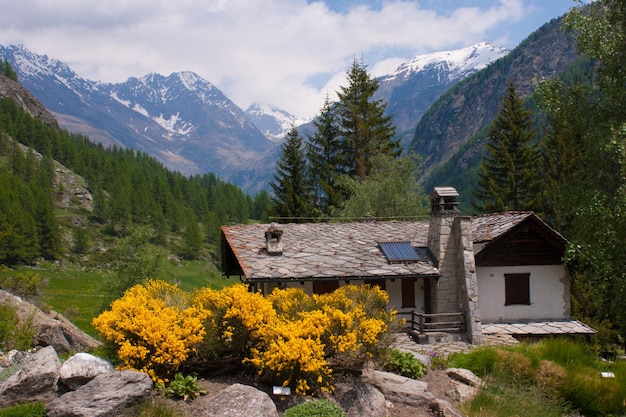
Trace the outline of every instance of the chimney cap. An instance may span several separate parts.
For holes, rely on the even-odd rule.
[[[434,189],[432,193],[433,196],[446,197],[458,197],[459,195],[458,191],[453,187],[449,186],[441,186],[439,187],[434,187]]]

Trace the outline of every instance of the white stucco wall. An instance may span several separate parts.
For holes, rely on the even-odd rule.
[[[561,265],[535,265],[533,266],[486,267],[477,267],[477,274],[481,321],[485,323],[502,322],[510,322],[520,320],[551,319],[570,319],[569,278],[566,268]],[[513,273],[529,273],[530,305],[513,305],[505,306],[505,280],[504,275]]]

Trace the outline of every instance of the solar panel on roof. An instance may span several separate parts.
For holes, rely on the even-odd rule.
[[[421,260],[418,254],[412,246],[410,242],[402,242],[379,242],[379,246],[383,253],[385,255],[389,262],[415,262]]]

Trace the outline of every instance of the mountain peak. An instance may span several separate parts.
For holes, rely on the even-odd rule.
[[[448,80],[453,81],[468,75],[469,72],[474,72],[484,68],[490,63],[507,54],[508,50],[488,42],[483,42],[460,49],[438,52],[416,56],[401,65],[394,71],[390,74],[381,78],[388,80],[396,78],[409,78],[418,72],[433,69],[437,69],[446,71]]]

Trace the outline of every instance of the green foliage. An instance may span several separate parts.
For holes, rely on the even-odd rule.
[[[0,410],[0,417],[46,417],[46,412],[45,403],[41,402],[34,403],[29,403],[21,404],[8,408]]]
[[[524,108],[523,102],[516,92],[515,87],[511,81],[508,88],[508,93],[504,98],[498,114],[489,131],[486,146],[487,153],[483,158],[478,175],[478,188],[475,194],[477,210],[483,213],[512,210],[528,210],[538,207],[537,195],[539,183],[538,168],[538,158],[540,154],[536,143],[537,133],[534,128],[530,110]]]
[[[148,229],[144,227],[136,227],[129,231],[129,235],[121,239],[116,247],[110,250],[111,268],[105,272],[103,283],[103,293],[106,294],[104,302],[106,307],[110,302],[122,296],[126,290],[137,284],[143,283],[148,279],[158,279],[164,276],[164,266],[165,254],[163,249],[149,243],[152,236]]]
[[[366,215],[370,215],[382,219],[393,219],[414,218],[427,215],[428,209],[427,199],[416,179],[416,170],[413,161],[408,157],[393,159],[389,157],[380,156],[372,158],[375,162],[369,176],[363,179],[344,176],[338,181],[350,197],[342,204],[341,217],[358,219]]]
[[[492,415],[505,416],[513,410],[520,416],[563,415],[567,413],[578,412],[586,416],[623,415],[626,410],[626,405],[623,400],[626,396],[626,364],[619,362],[612,363],[599,360],[595,354],[586,344],[562,339],[547,339],[534,344],[521,344],[513,347],[503,348],[489,347],[479,348],[465,354],[455,354],[450,359],[450,366],[469,368],[487,383],[475,399],[466,408],[470,416],[489,411]],[[613,372],[615,378],[603,378],[600,372]],[[510,406],[525,404],[528,406],[516,409]]]
[[[374,96],[378,89],[378,81],[367,73],[367,68],[365,64],[355,59],[352,66],[347,72],[348,85],[340,88],[337,93],[339,98],[337,111],[341,135],[343,139],[342,152],[348,175],[365,179],[373,167],[374,158],[378,156],[398,157],[401,152],[399,141],[394,140],[395,128],[392,124],[391,116],[384,116],[386,104],[380,100],[374,100]]]
[[[17,73],[15,72],[10,64],[6,58],[1,66],[0,64],[0,74],[5,76],[16,82],[18,81]]]
[[[285,417],[346,417],[346,414],[339,407],[329,400],[319,399],[314,400],[302,403],[287,409],[283,415]]]
[[[289,132],[285,141],[281,146],[281,154],[276,166],[276,173],[273,180],[270,184],[274,194],[272,198],[273,206],[272,212],[276,216],[293,219],[311,216],[312,204],[312,192],[306,179],[306,163],[302,139],[299,135],[295,125]]]
[[[392,349],[387,355],[386,360],[384,364],[384,368],[389,371],[394,372],[412,379],[419,379],[423,377],[425,372],[425,366],[409,352],[403,352],[397,349]]]
[[[25,351],[32,347],[32,339],[35,333],[35,331],[29,322],[21,322],[13,306],[8,304],[0,305],[0,350],[7,351],[14,349]]]
[[[13,294],[31,300],[38,300],[42,295],[47,282],[39,273],[28,271],[12,273],[0,277],[0,288]]]
[[[181,373],[177,373],[172,381],[168,385],[165,390],[166,394],[170,396],[182,398],[185,402],[199,396],[207,394],[207,391],[202,388],[198,382],[196,376],[189,375],[185,376]]]

